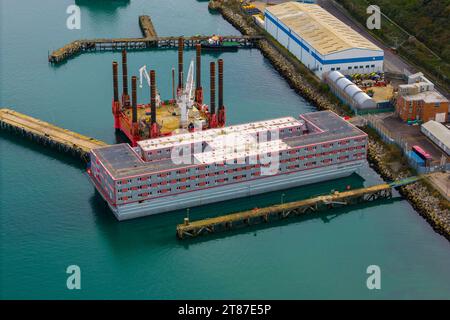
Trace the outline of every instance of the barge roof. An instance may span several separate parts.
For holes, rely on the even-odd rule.
[[[292,147],[304,146],[349,138],[359,136],[366,136],[366,134],[355,126],[331,111],[321,111],[300,115],[300,117],[306,121],[308,125],[316,126],[318,130],[316,132],[298,136],[282,139],[285,143]]]
[[[205,142],[209,142],[226,135],[247,133],[248,134],[259,132],[267,130],[268,131],[278,129],[282,129],[300,125],[300,121],[292,117],[284,117],[281,118],[255,122],[230,126],[222,128],[215,128],[196,132],[179,134],[171,136],[139,141],[138,144],[144,151],[149,151],[164,148],[170,148],[179,145],[205,141]]]
[[[192,165],[180,164],[175,164],[170,158],[161,160],[147,161],[142,160],[138,153],[128,144],[123,143],[94,149],[93,148],[92,152],[102,164],[114,179],[122,179],[136,175],[153,174],[160,171],[188,167]],[[321,111],[300,115],[300,119],[303,119],[312,133],[280,139],[279,141],[289,149],[315,144],[367,135],[363,132],[331,111]],[[200,160],[205,163],[211,163],[204,157],[193,154],[191,156],[191,163],[198,165]],[[151,140],[167,141],[171,146],[173,141],[177,136],[170,136]],[[229,156],[234,156],[242,154],[237,151]],[[288,122],[291,122],[295,118],[290,118]],[[302,120],[297,120],[299,125]],[[157,146],[151,143],[152,147]],[[285,120],[288,118],[280,118]],[[209,131],[218,129],[210,129]],[[233,130],[233,134],[237,133]]]

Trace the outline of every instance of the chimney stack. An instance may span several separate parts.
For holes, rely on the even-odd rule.
[[[132,124],[137,123],[137,102],[136,87],[136,83],[137,79],[136,76],[132,76],[132,85],[131,83],[132,89]]]
[[[118,65],[116,61],[115,60],[112,64],[113,70],[113,84],[114,98],[114,102],[118,102],[119,100],[118,83]]]
[[[203,90],[201,84],[201,44],[197,44],[196,47],[196,82],[195,97],[195,101],[201,106],[203,103]]]
[[[215,64],[214,62],[210,62],[210,112],[212,115],[215,114]]]
[[[123,50],[122,51],[122,64],[123,90],[123,94],[124,96],[128,96],[128,83],[127,64],[127,54],[125,49]]]
[[[197,90],[201,88],[201,44],[197,44],[196,47],[196,88]]]
[[[223,107],[223,59],[219,59],[218,62],[218,87],[219,85],[218,92],[218,108],[220,111]]]
[[[156,88],[155,71],[151,69],[150,73],[151,93],[151,123],[152,125],[156,123]]]
[[[183,53],[184,41],[182,37],[181,36],[178,40],[178,89],[181,90],[182,90],[183,86]]]

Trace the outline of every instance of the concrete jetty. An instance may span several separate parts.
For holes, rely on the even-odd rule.
[[[89,153],[91,149],[107,145],[106,143],[71,131],[66,129],[61,128],[49,123],[3,107],[0,111],[0,129],[14,132],[39,143],[43,145],[52,147],[87,161],[89,160]]]

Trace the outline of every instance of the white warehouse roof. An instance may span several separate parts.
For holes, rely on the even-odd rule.
[[[348,26],[339,20],[327,11],[316,4],[309,4],[294,2],[293,1],[271,6],[266,8],[267,12],[274,16],[282,22],[286,26],[316,49],[320,54],[325,55],[351,49],[364,49],[378,51],[384,51],[377,46]]]

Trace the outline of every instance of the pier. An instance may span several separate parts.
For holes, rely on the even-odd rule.
[[[369,187],[342,192],[338,192],[328,195],[324,195],[308,199],[281,204],[240,212],[230,214],[191,222],[186,217],[184,223],[176,226],[176,234],[179,239],[190,238],[205,234],[229,230],[236,228],[249,226],[261,223],[267,223],[271,221],[276,221],[293,216],[298,216],[339,207],[374,201],[380,199],[388,199],[392,198],[392,189],[397,187],[416,182],[422,177],[411,177],[388,184],[382,184]]]
[[[48,57],[49,63],[57,64],[84,52],[107,51],[120,51],[124,49],[129,50],[142,50],[154,48],[156,49],[177,48],[179,36],[174,36],[158,37],[151,20],[149,16],[144,15],[139,17],[139,24],[144,37],[128,38],[105,38],[85,40],[76,40],[52,52]],[[254,47],[255,40],[262,39],[262,36],[240,36],[222,36],[224,41],[232,41],[237,43],[242,48]],[[185,48],[193,48],[198,44],[212,37],[212,35],[197,35],[195,36],[182,37]]]
[[[80,158],[85,161],[88,161],[89,157],[89,153],[91,149],[107,145],[106,143],[56,126],[46,122],[26,115],[9,109],[4,108],[0,110],[0,129],[14,132],[39,143],[45,146],[48,146]]]
[[[85,52],[106,51],[121,51],[122,49],[131,50],[143,50],[153,48],[158,48],[165,49],[178,47],[178,39],[181,37],[171,36],[165,37],[143,38],[121,38],[103,39],[81,40],[77,40],[70,43],[61,48],[54,51],[50,54],[48,58],[51,63],[57,64],[77,55]],[[249,48],[254,46],[254,41],[260,39],[260,36],[223,36],[222,38],[226,41],[232,41],[238,43],[240,48]],[[208,39],[213,36],[205,36],[197,36],[183,37],[184,48],[194,48],[196,44],[198,44]]]
[[[143,15],[139,17],[139,24],[141,29],[142,35],[143,33],[144,38],[153,38],[157,37],[157,34],[150,17],[147,15]]]

